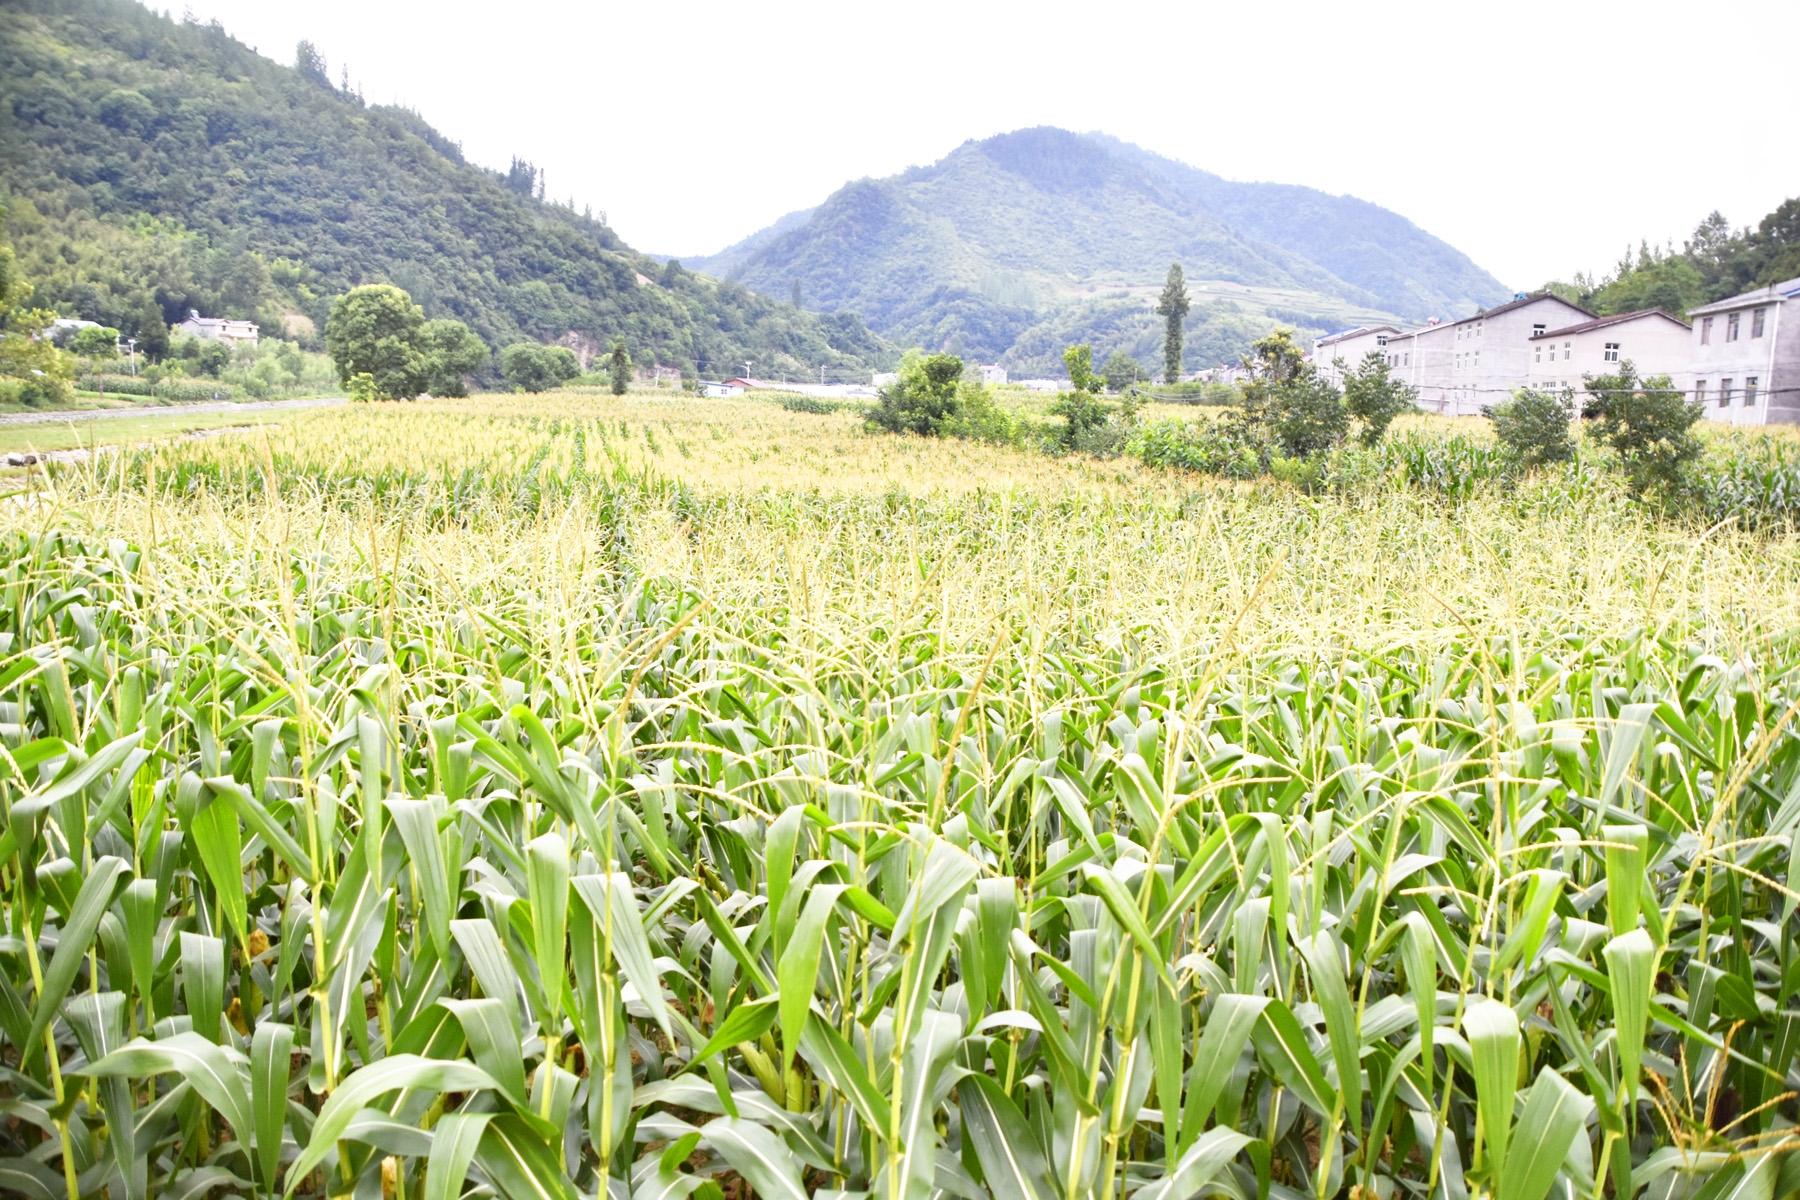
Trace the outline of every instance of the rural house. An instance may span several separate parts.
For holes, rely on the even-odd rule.
[[[253,321],[200,316],[197,311],[190,310],[189,316],[170,328],[171,332],[197,338],[224,342],[231,345],[243,344],[256,345],[259,337],[259,326]]]
[[[1547,293],[1519,294],[1513,300],[1455,322],[1433,325],[1388,338],[1386,349],[1395,377],[1415,387],[1422,408],[1448,415],[1477,415],[1486,407],[1503,400],[1530,378],[1531,340],[1545,333],[1595,319],[1594,313]]]
[[[1751,425],[1800,423],[1800,278],[1794,278],[1692,309],[1689,339],[1689,375],[1684,382],[1705,408],[1707,418],[1733,424]]]
[[[1615,374],[1624,361],[1632,362],[1640,378],[1666,374],[1685,388],[1689,375],[1689,326],[1661,309],[1650,309],[1596,318],[1536,334],[1530,340],[1529,386],[1542,390],[1581,389],[1584,376]]]
[[[1389,338],[1400,335],[1402,331],[1393,325],[1361,326],[1317,339],[1313,345],[1311,358],[1319,374],[1337,386],[1342,386],[1345,373],[1355,369],[1369,352],[1385,353]]]

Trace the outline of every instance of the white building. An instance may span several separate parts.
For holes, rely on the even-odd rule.
[[[189,316],[171,328],[171,332],[208,340],[222,341],[232,345],[241,344],[256,345],[259,337],[259,327],[252,321],[200,316],[196,311],[190,310]]]
[[[1687,385],[1705,406],[1708,418],[1734,424],[1800,424],[1800,277],[1692,309]]]
[[[1584,376],[1616,374],[1622,362],[1631,361],[1639,378],[1668,374],[1678,387],[1687,388],[1691,375],[1688,325],[1658,308],[1597,318],[1537,334],[1530,339],[1531,359],[1527,381],[1532,388],[1543,390],[1582,389]]]
[[[1384,351],[1395,376],[1415,387],[1422,408],[1450,415],[1473,415],[1506,398],[1530,379],[1531,340],[1539,335],[1595,319],[1595,314],[1547,293],[1520,295],[1509,302],[1455,322],[1429,325],[1414,331],[1388,336]]]
[[[1311,359],[1320,376],[1341,387],[1345,373],[1355,369],[1369,352],[1385,353],[1389,338],[1400,335],[1403,331],[1392,325],[1361,326],[1317,339],[1313,343]]]
[[[983,364],[978,367],[980,381],[983,385],[992,386],[1003,385],[1008,382],[1008,372],[1004,367],[997,364]]]

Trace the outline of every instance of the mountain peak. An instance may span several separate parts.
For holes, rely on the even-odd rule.
[[[1230,181],[1109,136],[1038,125],[965,142],[936,163],[840,189],[803,219],[790,219],[699,264],[777,296],[796,289],[812,307],[858,313],[893,339],[1031,370],[1053,370],[1064,341],[1092,340],[1098,353],[1120,348],[1154,359],[1157,330],[1153,301],[1171,261],[1181,261],[1195,296],[1188,339],[1194,366],[1233,358],[1255,338],[1280,323],[1307,335],[1346,325],[1471,311],[1506,297],[1506,289],[1454,249],[1379,206],[1298,186]]]

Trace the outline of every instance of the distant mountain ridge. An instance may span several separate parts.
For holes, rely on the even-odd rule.
[[[1399,215],[1368,202],[1295,185],[1233,182],[1105,135],[1038,127],[964,143],[940,161],[889,178],[854,180],[811,210],[802,210],[716,254],[683,262],[765,293],[786,297],[796,288],[808,308],[858,314],[890,338],[1030,368],[1054,365],[1054,337],[1090,329],[1141,355],[1154,356],[1154,293],[1171,261],[1179,261],[1197,288],[1190,324],[1191,366],[1225,357],[1276,319],[1312,331],[1374,317],[1409,319],[1461,315],[1508,298],[1510,291],[1464,255]]]

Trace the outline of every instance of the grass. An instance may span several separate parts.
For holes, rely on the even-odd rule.
[[[293,413],[280,410],[251,409],[240,412],[219,411],[200,413],[160,410],[141,415],[95,418],[64,422],[0,423],[0,454],[55,451],[84,447],[124,445],[195,431],[259,425],[289,419]]]
[[[0,1138],[8,1189],[30,1195],[269,1194],[507,1195],[1012,1197],[1769,1196],[1794,1194],[1800,806],[1800,555],[1795,537],[1659,523],[1602,479],[1577,498],[1557,476],[1455,500],[1396,486],[1314,498],[1271,483],[1214,483],[1138,466],[865,434],[855,413],[794,413],[768,402],[550,396],[311,411],[243,436],[144,447],[54,472],[0,515],[0,720],[4,725],[0,1061],[11,1097]]]

